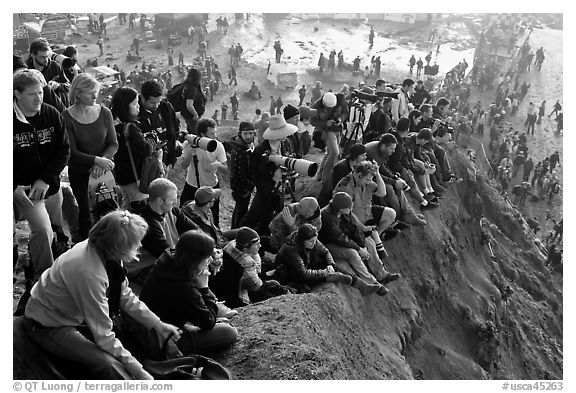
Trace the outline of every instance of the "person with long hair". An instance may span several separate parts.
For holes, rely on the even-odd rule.
[[[87,240],[79,243],[58,258],[53,265],[42,274],[38,283],[32,288],[31,297],[26,306],[23,324],[26,332],[36,344],[51,353],[84,365],[94,377],[102,379],[153,379],[142,365],[124,346],[112,328],[118,317],[125,314],[148,329],[154,329],[160,342],[172,336],[176,341],[180,336],[177,327],[163,322],[136,296],[128,286],[123,263],[135,260],[142,239],[146,233],[148,226],[143,218],[125,211],[118,210],[107,214],[91,229]]]
[[[197,123],[200,117],[204,114],[206,101],[207,101],[206,97],[203,92],[201,84],[201,72],[193,66],[188,72],[187,76],[183,83],[185,84],[183,92],[184,97],[186,100],[186,108],[180,112],[186,121],[188,133],[195,133]]]
[[[409,132],[418,132],[420,128],[418,126],[422,119],[422,114],[418,109],[414,109],[409,113],[408,117],[409,123]]]
[[[62,113],[65,121],[70,141],[71,154],[68,171],[70,184],[78,204],[79,216],[78,220],[80,241],[85,240],[92,225],[88,202],[88,189],[89,177],[98,178],[106,172],[114,169],[113,157],[118,149],[118,144],[111,111],[102,105],[95,103],[100,89],[100,84],[91,74],[83,73],[74,78],[70,89],[69,100],[72,105]]]
[[[127,208],[133,203],[141,203],[147,198],[147,194],[144,194],[139,190],[138,183],[144,160],[151,154],[154,148],[154,143],[146,139],[139,128],[134,122],[137,118],[139,111],[139,103],[137,91],[130,87],[120,87],[114,94],[111,103],[111,111],[113,116],[116,121],[115,127],[118,143],[118,150],[115,156],[115,165],[114,172],[117,185],[119,185],[122,195],[122,207]],[[129,149],[133,159],[135,168],[132,167],[130,156],[128,149]],[[162,150],[158,149],[158,154],[162,154]]]
[[[227,347],[237,340],[237,330],[227,322],[221,322],[217,320],[218,309],[216,297],[208,287],[208,281],[210,274],[209,268],[215,244],[214,240],[208,235],[200,230],[191,230],[182,234],[177,242],[175,250],[166,250],[158,259],[142,289],[140,298],[162,319],[181,328],[183,332],[180,339],[176,343],[181,352],[185,355],[194,354],[204,355]]]
[[[304,223],[295,231],[286,238],[275,259],[275,264],[286,272],[287,281],[295,283],[306,284],[317,284],[323,282],[340,282],[350,286],[354,280],[351,276],[343,273],[337,272],[335,262],[327,248],[318,240],[318,230],[312,224]]]

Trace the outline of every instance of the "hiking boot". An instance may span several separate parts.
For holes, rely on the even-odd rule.
[[[431,202],[438,203],[439,201],[438,197],[437,197],[431,193],[427,193],[429,194],[424,194],[423,198],[429,202]]]
[[[424,206],[425,205],[420,205],[420,207],[422,210],[426,210],[436,208],[440,206],[439,203],[430,201],[428,201],[428,204]]]
[[[338,272],[337,272],[329,274],[326,278],[326,282],[339,282],[349,286],[350,285],[351,285],[353,280],[351,276]]]
[[[390,240],[399,234],[401,231],[397,229],[391,228],[385,229],[381,236],[381,240],[384,241],[382,242]]]
[[[224,304],[224,302],[217,301],[217,305],[218,309],[217,318],[225,317],[226,318],[231,319],[238,314],[238,311],[231,309]]]
[[[359,290],[362,296],[367,296],[373,293],[374,293],[380,289],[381,285],[377,283],[373,284],[368,284],[359,278],[355,277],[355,279],[352,284],[351,286]]]
[[[412,226],[407,223],[402,221],[397,220],[393,225],[393,229],[400,230],[406,229],[411,227]]]
[[[386,296],[390,291],[383,285],[381,285],[379,289],[376,292],[377,295],[380,296]]]
[[[388,273],[385,277],[380,280],[379,279],[380,284],[384,285],[394,281],[400,278],[402,276],[398,273]]]

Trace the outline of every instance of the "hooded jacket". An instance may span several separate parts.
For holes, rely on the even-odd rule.
[[[206,330],[212,329],[215,325],[218,310],[215,296],[208,287],[204,288],[199,288],[195,285],[194,280],[187,269],[176,265],[173,252],[166,250],[158,259],[154,267],[143,286],[140,298],[162,321],[181,327],[187,322]]]
[[[254,188],[254,184],[251,179],[250,163],[252,152],[248,144],[245,143],[240,136],[234,136],[231,141],[231,146],[232,146],[230,158],[230,186],[233,191],[243,194],[252,192]]]
[[[322,227],[319,232],[319,238],[323,243],[330,244],[346,248],[351,248],[357,251],[365,246],[365,240],[361,234],[356,229],[354,218],[350,215],[348,219],[345,215],[338,216],[338,210],[330,204],[321,209]]]
[[[40,111],[28,121],[14,100],[13,119],[13,189],[20,185],[27,186],[31,185],[39,178],[49,185],[46,197],[53,195],[58,192],[60,185],[60,174],[68,162],[70,155],[70,145],[64,121],[59,112],[52,106],[42,103]]]
[[[285,241],[276,257],[275,264],[283,266],[287,274],[288,281],[309,283],[322,282],[329,274],[327,266],[335,266],[333,258],[327,248],[318,240],[312,250],[306,250],[298,246],[296,240],[297,232],[293,232]]]

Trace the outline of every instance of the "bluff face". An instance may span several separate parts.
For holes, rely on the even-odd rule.
[[[363,298],[357,290],[337,284],[323,284],[310,293],[286,295],[243,308],[233,322],[239,331],[239,341],[229,350],[218,357],[239,379],[563,379],[562,345],[563,333],[562,276],[547,269],[538,243],[517,210],[499,195],[492,180],[478,172],[475,181],[470,180],[472,165],[466,157],[451,149],[450,158],[456,173],[467,178],[463,183],[451,185],[439,208],[426,213],[428,226],[406,230],[385,245],[390,256],[384,261],[390,271],[400,272],[403,278],[389,285],[391,292],[385,297],[371,296]],[[479,223],[482,213],[491,222],[493,258],[482,240]]]

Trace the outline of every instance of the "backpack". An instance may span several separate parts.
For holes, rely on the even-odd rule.
[[[167,94],[167,99],[173,107],[176,112],[179,112],[185,109],[186,105],[186,100],[184,96],[185,92],[186,85],[184,83],[180,83],[173,86]]]

